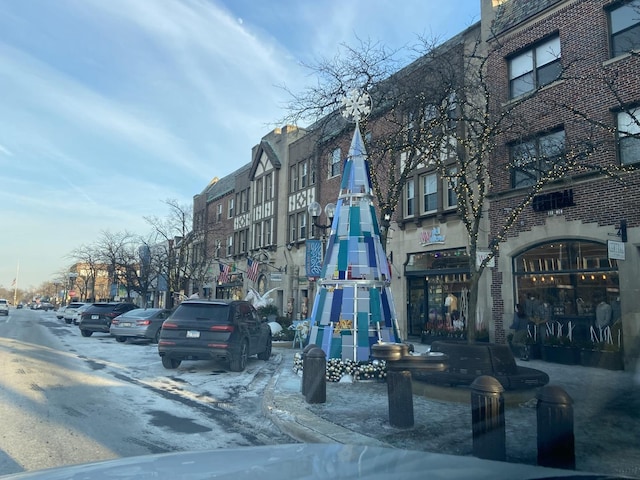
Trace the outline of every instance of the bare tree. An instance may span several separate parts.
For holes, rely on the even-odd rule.
[[[155,244],[154,251],[159,264],[159,276],[165,277],[170,296],[167,303],[168,308],[173,307],[173,294],[185,290],[188,281],[192,279],[192,267],[191,263],[192,247],[192,210],[190,206],[180,204],[177,200],[165,200],[165,204],[169,207],[169,213],[165,218],[153,217],[145,217],[145,221],[152,227]]]

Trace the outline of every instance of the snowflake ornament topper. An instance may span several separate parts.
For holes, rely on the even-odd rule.
[[[366,117],[371,111],[371,97],[365,92],[360,91],[356,89],[353,89],[344,96],[341,100],[343,110],[342,115],[348,119],[352,119],[357,122]]]

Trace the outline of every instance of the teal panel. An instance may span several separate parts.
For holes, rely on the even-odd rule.
[[[316,315],[319,319],[318,325],[319,324],[328,324],[329,322],[327,321],[323,322],[322,319],[322,312],[324,312],[324,306],[326,301],[327,291],[325,288],[321,288],[318,295],[319,299],[317,303],[317,311]]]
[[[348,253],[349,247],[347,239],[340,239],[338,246],[339,250],[338,253],[338,270],[343,272],[347,270],[348,262]]]
[[[342,341],[340,336],[332,338],[332,340],[330,346],[330,351],[329,358],[341,358],[342,356]]]
[[[362,229],[360,222],[360,206],[358,205],[356,206],[351,206],[349,210],[350,235],[355,236],[361,236]]]
[[[380,231],[377,217],[375,211],[374,205],[370,205],[371,214],[373,227],[373,233],[379,236],[380,235]]]
[[[342,178],[341,186],[341,190],[345,190],[348,189],[349,179],[351,170],[353,166],[353,162],[352,161],[348,161],[344,163],[344,170]]]
[[[369,346],[369,338],[368,340],[369,332],[369,316],[368,312],[358,312],[357,317],[357,343],[359,347]]]
[[[380,322],[382,327],[385,323],[382,317],[381,312],[381,305],[380,292],[375,288],[370,289],[370,307],[372,322]]]

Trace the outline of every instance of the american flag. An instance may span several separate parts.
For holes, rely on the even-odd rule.
[[[225,283],[228,281],[229,277],[230,269],[230,265],[226,264],[219,263],[220,273],[218,279],[219,283]]]
[[[258,278],[258,270],[260,263],[259,261],[253,260],[249,258],[248,260],[248,264],[247,277],[254,282],[256,282]]]

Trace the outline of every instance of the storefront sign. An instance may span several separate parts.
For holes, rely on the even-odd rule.
[[[571,188],[563,191],[541,194],[535,196],[532,201],[532,207],[534,211],[543,211],[560,210],[567,207],[574,206],[575,204],[573,200],[573,192]]]
[[[441,244],[445,243],[445,235],[440,234],[440,227],[435,227],[430,230],[422,230],[420,234],[420,242],[422,246],[437,244]]]
[[[477,250],[476,253],[476,267],[480,267],[481,263],[489,256],[490,252],[488,251],[481,250]],[[487,262],[486,267],[492,268],[495,267],[495,257],[493,257]]]
[[[282,280],[282,273],[275,273],[275,272],[270,274],[270,280],[274,282],[281,282]]]
[[[608,240],[607,244],[608,248],[608,258],[610,259],[625,260],[625,245],[623,242],[611,240]]]

